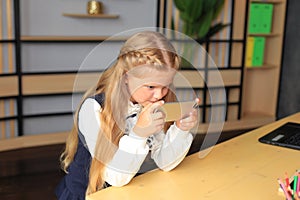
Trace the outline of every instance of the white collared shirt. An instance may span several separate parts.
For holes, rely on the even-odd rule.
[[[104,172],[104,180],[112,186],[122,186],[128,183],[133,178],[140,168],[150,149],[151,151],[151,157],[159,168],[165,171],[173,170],[185,157],[191,145],[193,138],[192,134],[186,131],[183,131],[177,128],[175,124],[171,125],[166,134],[162,131],[153,135],[148,138],[138,137],[132,130],[137,121],[137,114],[133,117],[128,117],[126,120],[126,124],[128,133],[123,135],[120,139],[118,149],[110,162],[106,164]],[[79,120],[78,124],[80,132],[84,135],[88,149],[92,157],[96,154],[94,154],[97,138],[101,124],[99,114],[102,109],[98,102],[94,99],[88,98],[83,103],[79,112]],[[142,107],[137,104],[129,102],[128,116],[139,113]]]

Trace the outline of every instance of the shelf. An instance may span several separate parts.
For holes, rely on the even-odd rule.
[[[89,73],[79,74],[75,73],[69,74],[52,74],[30,75],[24,75],[22,79],[22,95],[34,95],[57,94],[66,93],[79,92],[83,92],[90,88],[101,75],[100,71],[99,73]],[[76,81],[82,84],[73,85]],[[39,80],[43,80],[42,82]]]
[[[115,37],[111,38],[108,36],[21,36],[21,41],[27,42],[48,41],[50,42],[55,41],[94,41],[103,41],[108,39],[111,41],[124,41],[128,38],[124,37]]]
[[[119,15],[107,14],[94,14],[96,15],[88,14],[83,14],[63,13],[62,15],[66,17],[81,18],[99,18],[110,19],[114,19],[119,18]]]
[[[0,152],[5,151],[18,149],[23,148],[33,147],[47,145],[57,144],[61,144],[65,143],[67,137],[69,132],[67,131],[65,132],[58,132],[45,134],[35,135],[30,135],[0,140]]]
[[[250,69],[248,70],[262,69],[273,69],[277,67],[276,65],[266,64],[265,64],[261,66],[247,66],[246,68],[247,70]]]
[[[281,0],[250,0],[251,4],[252,2],[255,3],[266,3],[279,4],[284,2]]]
[[[0,80],[0,86],[1,84],[0,92],[0,96],[2,97],[13,96],[17,96],[19,94],[18,87],[18,77],[16,76],[10,76],[6,77],[1,77]]]
[[[283,34],[275,33],[249,33],[246,35],[251,36],[256,36],[271,37],[275,37],[280,36]]]
[[[243,115],[242,119],[238,120],[232,120],[224,122],[222,130],[223,132],[237,130],[241,130],[254,129],[272,122],[276,120],[274,116],[268,115],[261,113],[248,113],[244,115]],[[217,124],[211,123],[212,124],[206,123],[204,124],[200,124],[197,130],[197,134],[215,133],[215,132],[219,131],[220,125],[220,123],[215,123]]]

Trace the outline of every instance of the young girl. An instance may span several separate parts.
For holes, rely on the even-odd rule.
[[[131,36],[125,43],[122,48],[115,64],[103,72],[96,86],[86,93],[80,106],[76,113],[74,127],[67,140],[65,150],[61,156],[62,169],[67,173],[56,189],[57,199],[85,199],[85,195],[90,194],[111,185],[119,187],[127,184],[142,169],[145,164],[145,160],[152,160],[161,170],[168,171],[176,167],[185,158],[193,139],[192,135],[189,131],[197,124],[197,113],[195,109],[188,116],[171,123],[166,123],[164,113],[159,111],[159,107],[166,102],[177,101],[172,86],[173,79],[179,66],[180,60],[170,42],[160,32],[144,31]]]

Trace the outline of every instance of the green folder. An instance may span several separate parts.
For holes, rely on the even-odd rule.
[[[264,61],[264,57],[265,41],[265,37],[254,37],[253,53],[252,62],[252,66],[255,67],[259,67],[263,65]]]
[[[250,13],[249,20],[248,33],[253,34],[258,34],[262,33],[264,34],[271,33],[272,22],[273,12],[273,4],[265,3],[251,3],[250,6]]]
[[[259,31],[260,17],[260,4],[256,3],[251,3],[250,6],[250,10],[249,23],[248,32],[251,33],[257,33]]]
[[[262,14],[260,30],[259,32],[262,33],[271,33],[272,22],[273,12],[273,4],[261,4],[261,10],[262,10],[261,14]]]

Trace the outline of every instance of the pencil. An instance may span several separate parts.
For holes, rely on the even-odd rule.
[[[287,188],[287,186],[286,188],[284,184],[281,180],[281,179],[278,178],[277,180],[281,188],[282,189],[287,200],[292,200],[292,198],[290,194],[288,193]]]
[[[289,178],[287,172],[285,174],[286,178],[285,179],[287,189],[290,185],[289,180]]]
[[[300,182],[299,177],[300,179],[299,175],[300,177],[299,173],[297,174],[298,180],[296,190],[296,194],[299,195],[300,186]]]
[[[294,197],[298,195],[297,190],[298,176],[296,175],[294,175],[294,179],[293,188],[293,195]]]

